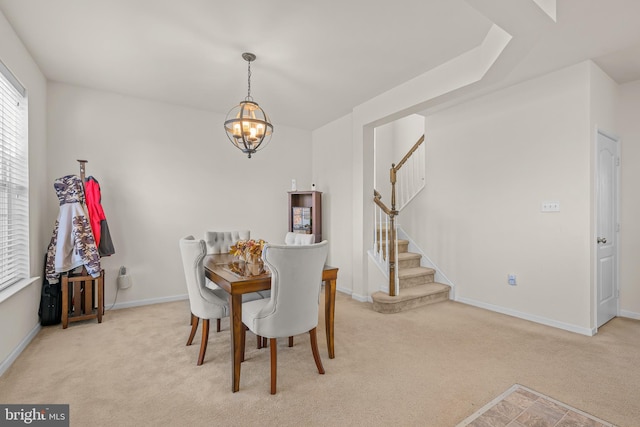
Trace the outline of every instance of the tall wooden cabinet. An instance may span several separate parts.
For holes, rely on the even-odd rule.
[[[289,231],[315,235],[315,242],[318,243],[322,241],[322,207],[321,203],[322,197],[322,192],[316,191],[292,191],[288,193],[289,199]]]

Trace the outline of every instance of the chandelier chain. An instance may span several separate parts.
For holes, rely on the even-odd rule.
[[[251,61],[248,61],[248,91],[247,100],[251,100],[252,99],[250,94],[251,90]]]

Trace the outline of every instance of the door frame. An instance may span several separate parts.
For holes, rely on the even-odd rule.
[[[617,225],[616,230],[615,248],[616,254],[615,268],[616,308],[617,317],[620,313],[620,246],[620,216],[621,194],[620,188],[622,159],[621,158],[621,141],[619,137],[613,133],[604,130],[596,126],[594,136],[595,134],[593,149],[594,157],[593,180],[593,218],[590,245],[592,252],[592,272],[593,276],[592,291],[592,334],[595,335],[598,330],[598,251],[597,244],[598,222],[598,176],[599,172],[598,149],[598,139],[600,134],[616,142],[616,151],[618,159],[618,163],[615,174],[615,193],[616,216],[615,220]]]

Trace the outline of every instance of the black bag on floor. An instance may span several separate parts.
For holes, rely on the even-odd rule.
[[[38,313],[40,318],[40,322],[42,326],[61,324],[62,299],[61,286],[60,282],[55,284],[51,284],[47,281],[45,273],[44,277],[41,295],[41,299]],[[45,257],[45,265],[46,263],[46,255]]]

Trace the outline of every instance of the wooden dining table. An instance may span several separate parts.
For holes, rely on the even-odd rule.
[[[242,262],[232,255],[228,253],[224,254],[209,254],[203,260],[205,276],[229,294],[232,373],[232,391],[237,392],[239,388],[241,363],[243,359],[242,348],[244,334],[242,320],[242,295],[248,293],[269,290],[271,286],[271,273],[267,270],[250,274],[242,268]],[[325,326],[328,355],[331,360],[335,357],[334,344],[334,324],[336,284],[338,268],[325,265],[322,276],[322,280],[325,284]]]

